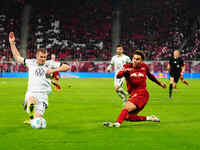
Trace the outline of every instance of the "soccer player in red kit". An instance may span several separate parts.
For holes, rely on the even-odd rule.
[[[125,105],[120,114],[116,122],[115,123],[109,122],[104,122],[104,126],[113,127],[120,127],[120,126],[124,120],[131,121],[144,121],[148,120],[151,121],[160,122],[160,119],[153,115],[151,116],[138,116],[138,113],[143,110],[143,109],[147,103],[149,98],[149,94],[146,88],[146,81],[147,77],[154,82],[164,88],[166,88],[166,85],[157,80],[154,75],[151,74],[147,65],[143,63],[144,58],[144,54],[143,51],[137,50],[133,53],[132,64],[128,64],[124,65],[122,70],[117,74],[117,78],[125,77],[127,84],[128,93],[130,94],[130,97],[128,101]]]

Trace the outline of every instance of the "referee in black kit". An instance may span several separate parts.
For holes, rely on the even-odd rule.
[[[170,75],[170,79],[169,94],[169,98],[172,98],[172,91],[174,87],[176,90],[176,84],[178,83],[179,79],[180,78],[183,83],[187,85],[189,85],[183,78],[183,76],[185,68],[184,62],[182,58],[181,59],[179,50],[174,50],[173,55],[173,56],[170,60],[168,66],[168,71]]]

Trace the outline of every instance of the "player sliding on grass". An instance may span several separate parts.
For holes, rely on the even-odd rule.
[[[143,109],[147,103],[149,98],[149,94],[146,88],[146,81],[147,77],[154,82],[164,88],[166,88],[165,84],[160,82],[156,79],[154,75],[151,74],[147,65],[143,63],[144,58],[144,54],[141,50],[136,50],[133,55],[132,64],[128,64],[124,65],[122,70],[118,72],[117,77],[118,78],[120,78],[125,77],[127,84],[128,91],[130,95],[130,97],[128,101],[122,110],[116,122],[115,123],[109,122],[104,122],[104,126],[113,127],[120,127],[120,126],[124,120],[131,121],[145,121],[147,120],[159,122],[161,120],[154,115],[150,116],[138,116],[138,113],[143,110]]]
[[[182,58],[180,56],[180,52],[177,50],[176,49],[173,53],[173,56],[170,60],[168,66],[168,71],[170,75],[170,79],[169,94],[169,98],[172,98],[172,92],[173,88],[176,89],[176,84],[178,83],[179,79],[180,78],[183,83],[189,86],[189,83],[188,82],[184,80],[183,76],[185,68],[184,62]]]
[[[28,82],[28,89],[25,96],[25,100],[24,104],[25,108],[29,114],[30,120],[25,121],[25,123],[30,123],[31,119],[39,117],[42,117],[48,105],[48,96],[51,91],[51,79],[47,77],[52,73],[57,72],[66,71],[70,69],[68,65],[64,64],[60,64],[59,62],[46,61],[47,55],[47,51],[44,49],[37,49],[36,54],[36,59],[28,59],[21,57],[15,45],[15,37],[13,32],[12,31],[9,35],[9,40],[12,53],[14,57],[17,62],[23,64],[28,67],[29,70],[28,75],[29,73]]]
[[[114,67],[115,74],[114,81],[114,87],[116,92],[120,97],[122,100],[124,105],[127,101],[128,93],[125,91],[124,90],[122,87],[124,80],[123,76],[122,78],[118,78],[116,77],[117,73],[121,70],[124,64],[127,64],[131,62],[130,58],[124,54],[123,53],[123,49],[122,45],[118,44],[120,45],[117,45],[116,49],[117,55],[116,55],[112,57],[110,65],[107,67],[106,72],[110,72],[112,68],[113,65]]]

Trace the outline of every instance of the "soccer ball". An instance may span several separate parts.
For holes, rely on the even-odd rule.
[[[47,124],[45,119],[41,117],[37,117],[39,118],[34,118],[31,122],[32,129],[33,128],[40,128],[41,129],[46,128]]]

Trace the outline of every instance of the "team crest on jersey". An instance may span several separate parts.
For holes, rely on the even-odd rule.
[[[35,71],[35,75],[38,76],[43,76],[45,74],[45,70],[42,68],[37,68]]]
[[[145,70],[144,66],[143,68],[142,66],[141,70]]]

